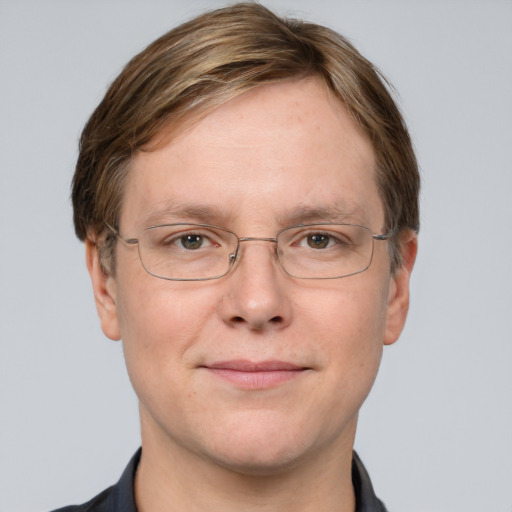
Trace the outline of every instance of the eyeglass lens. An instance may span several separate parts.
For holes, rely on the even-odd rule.
[[[225,228],[205,225],[189,224],[154,226],[144,230],[139,240],[139,253],[143,266],[150,274],[164,279],[187,280],[216,279],[226,274],[240,255],[240,242],[238,236]],[[285,228],[277,234],[277,256],[285,272],[294,277],[306,279],[327,279],[347,276],[364,271],[371,262],[373,250],[373,235],[366,227],[342,224],[318,224]]]

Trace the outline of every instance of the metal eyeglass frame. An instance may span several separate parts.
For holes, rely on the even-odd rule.
[[[150,272],[143,262],[140,252],[139,238],[126,238],[121,235],[118,230],[105,221],[103,221],[105,225],[115,236],[128,245],[138,245],[138,251],[139,259],[145,271],[150,275],[156,278],[160,279],[176,281],[205,281],[219,279],[227,275],[233,269],[238,258],[240,242],[253,241],[265,241],[277,244],[278,242],[277,237],[284,231],[295,228],[333,225],[334,226],[352,226],[362,228],[366,230],[371,234],[372,240],[372,249],[368,265],[359,271],[340,276],[326,277],[302,277],[296,276],[287,271],[280,259],[279,256],[277,258],[281,267],[286,274],[296,279],[313,280],[340,279],[361,273],[365,271],[370,267],[373,260],[374,246],[373,241],[388,241],[395,233],[392,231],[386,234],[373,234],[370,229],[365,226],[356,224],[340,223],[328,223],[300,224],[287,226],[278,231],[275,237],[240,237],[232,231],[224,227],[210,224],[190,223],[178,223],[152,225],[144,229],[144,231],[157,227],[187,225],[208,228],[220,229],[234,235],[237,239],[237,244],[235,252],[229,255],[229,266],[225,273],[216,276],[203,278],[176,278],[160,276]]]

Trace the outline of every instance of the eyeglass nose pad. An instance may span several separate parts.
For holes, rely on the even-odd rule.
[[[232,253],[229,255],[229,259],[230,263],[233,263],[236,259],[236,253]]]

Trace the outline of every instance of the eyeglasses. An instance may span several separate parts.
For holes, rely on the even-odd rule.
[[[117,230],[105,222],[114,235],[128,245],[138,245],[139,256],[144,269],[152,276],[163,279],[181,281],[196,281],[217,279],[226,275],[234,266],[240,256],[240,246],[241,242],[264,241],[276,244],[277,259],[286,273],[294,278],[305,279],[333,279],[345,277],[363,272],[371,265],[374,249],[374,240],[381,241],[388,240],[393,233],[376,235],[367,228],[362,226],[349,224],[315,224],[290,226],[280,230],[274,238],[240,237],[228,229],[214,225],[202,224],[181,223],[151,226],[143,230],[138,238],[123,238]]]

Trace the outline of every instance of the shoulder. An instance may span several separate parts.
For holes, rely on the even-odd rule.
[[[112,510],[110,500],[113,488],[114,487],[110,487],[105,490],[86,503],[79,505],[72,505],[57,509],[51,512],[111,512]]]
[[[135,504],[133,483],[136,471],[141,455],[141,449],[139,449],[132,458],[123,473],[119,481],[96,496],[86,503],[79,505],[68,506],[54,510],[53,512],[137,512]]]

